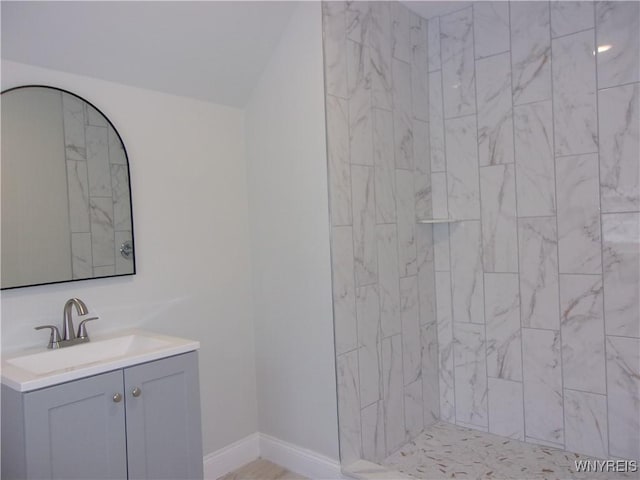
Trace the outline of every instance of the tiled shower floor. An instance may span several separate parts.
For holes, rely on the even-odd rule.
[[[386,459],[382,464],[388,468],[419,479],[441,479],[446,478],[469,479],[595,479],[640,478],[639,473],[576,473],[575,461],[594,458],[544,446],[535,445],[445,423],[440,422],[428,428],[417,438]]]

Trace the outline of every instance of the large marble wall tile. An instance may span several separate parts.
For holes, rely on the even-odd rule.
[[[439,374],[439,352],[437,334],[438,323],[436,322],[421,326],[422,356],[422,391],[424,422],[425,426],[431,425],[440,419]]]
[[[371,14],[370,2],[364,1],[348,1],[346,3],[345,14],[347,38],[356,42],[366,45],[368,44],[368,34],[370,26]]]
[[[551,31],[552,37],[558,37],[595,27],[594,26],[594,2],[590,1],[576,1],[554,0],[550,2],[551,26]]]
[[[606,396],[602,395],[565,389],[564,394],[565,428],[565,448],[571,452],[582,453],[597,458],[608,458],[607,403]]]
[[[427,54],[427,21],[414,14],[410,18],[411,24],[411,79],[412,101],[413,112],[414,118],[427,121],[429,117],[428,104],[428,77]]]
[[[93,268],[93,276],[96,277],[101,277],[114,276],[115,274],[115,266],[113,265],[109,265],[105,266],[97,266]]]
[[[108,139],[109,161],[113,166],[113,164],[122,165],[127,165],[127,160],[125,151],[123,145],[123,143],[119,136],[111,125],[108,125]]]
[[[522,332],[523,346],[523,366],[525,421],[527,436],[540,440],[562,444],[564,440],[563,411],[563,399],[561,369],[561,343],[559,331],[529,329],[524,328]]]
[[[598,92],[599,98],[600,180],[602,212],[611,212],[636,211],[640,209],[640,84],[636,84],[602,90]]]
[[[392,36],[391,31],[391,25],[390,2],[371,2],[371,20],[369,36],[370,45],[370,52],[372,67],[372,102],[374,107],[382,108],[391,110],[393,104],[392,99],[392,84],[391,63],[392,57],[391,40]]]
[[[322,2],[324,70],[325,70],[325,84],[326,94],[333,95],[346,99],[348,97],[347,88],[346,32],[345,15],[346,2],[330,1]]]
[[[477,154],[477,137],[476,116],[472,115],[445,121],[448,198],[449,215],[456,220],[480,219],[479,193],[479,178]]]
[[[380,462],[386,457],[384,419],[383,402],[379,401],[361,410],[362,450],[363,458],[372,462]]]
[[[377,279],[377,270],[375,236],[375,227],[376,223],[374,193],[374,172],[372,167],[351,166],[353,223],[355,269],[356,287],[375,283]]]
[[[360,396],[361,407],[365,407],[381,399],[382,386],[381,381],[382,364],[381,349],[381,332],[378,291],[375,285],[357,288],[356,293],[356,307],[359,351],[358,352]]]
[[[67,160],[78,160],[82,161],[86,160],[85,125],[85,112],[84,103],[76,97],[62,92],[62,104],[64,128],[65,156]]]
[[[499,435],[523,441],[524,437],[523,384],[519,382],[505,380],[490,377],[488,380],[488,401],[489,423],[489,432]]]
[[[555,329],[560,329],[559,314],[559,293],[558,264],[556,218],[552,217],[519,219],[518,224],[520,280],[521,308],[521,321],[523,327]]]
[[[350,225],[352,221],[351,190],[351,179],[349,153],[348,102],[336,96],[326,95],[327,135],[327,144],[329,168],[329,195],[332,226],[343,225]]]
[[[89,199],[87,169],[87,163],[83,161],[77,161],[67,160],[66,163],[69,210],[70,232],[90,232],[89,211]]]
[[[509,273],[485,273],[484,277],[485,291],[485,307],[487,352],[487,375],[492,377],[510,380],[522,381],[522,353],[518,275]]]
[[[448,202],[447,198],[448,194],[447,189],[447,176],[445,172],[440,172],[436,173],[432,173],[431,178],[432,208],[433,218],[438,219],[445,219],[449,218]]]
[[[585,155],[557,158],[556,163],[556,175],[558,198],[558,249],[560,273],[577,273],[596,274],[602,272],[601,251],[598,155],[593,153]]]
[[[407,385],[421,378],[421,352],[422,346],[421,344],[418,299],[418,284],[416,276],[400,278],[401,319],[402,321],[402,345],[403,363],[404,385]]]
[[[431,166],[432,172],[444,172],[446,167],[445,156],[444,121],[443,113],[441,71],[429,73],[429,125]]]
[[[433,230],[431,225],[418,225],[416,228],[416,235],[418,255],[418,292],[420,323],[421,325],[435,322],[436,317],[435,304],[435,286],[434,263],[434,253]]]
[[[450,236],[453,316],[454,322],[461,322],[484,323],[484,302],[481,237],[480,221],[466,221],[450,224]]]
[[[392,56],[407,63],[411,61],[411,36],[410,29],[411,15],[407,7],[399,2],[390,2],[392,25]]]
[[[132,236],[131,231],[115,231],[115,275],[129,274],[133,273],[133,262],[131,258],[126,258],[121,255],[119,250],[121,246],[126,242],[132,242]]]
[[[376,219],[377,223],[396,223],[396,189],[394,152],[393,131],[393,123],[392,112],[375,108],[373,111],[373,147],[375,170],[375,201]]]
[[[355,296],[353,242],[352,227],[334,227],[331,232],[332,274],[333,304],[336,353],[340,354],[354,349],[357,345],[356,300]]]
[[[456,422],[484,427],[488,427],[487,384],[485,348],[485,333],[483,325],[454,323],[454,360],[455,402]]]
[[[555,171],[553,136],[552,106],[551,100],[514,107],[515,152],[517,195],[517,207],[519,216],[547,216],[556,214]]]
[[[107,129],[103,127],[99,127],[87,126],[85,131],[87,155],[87,162],[89,185],[89,193],[91,196],[112,197],[111,182],[111,175],[108,156],[108,136]]]
[[[606,394],[604,336],[603,299],[602,278],[598,275],[569,275],[561,274],[560,279],[560,296],[561,318],[562,350],[564,388],[573,389],[595,393]]]
[[[388,337],[401,332],[400,300],[399,285],[398,253],[398,243],[396,225],[378,225],[376,228],[376,239],[378,262],[380,309],[381,321],[383,337]]]
[[[433,229],[434,257],[434,265],[436,271],[450,271],[449,241],[449,225],[445,223],[446,224],[434,224]]]
[[[445,118],[451,118],[476,113],[473,32],[473,19],[472,8],[470,7],[454,13],[442,16],[440,20],[441,50],[443,85],[444,111]]]
[[[400,277],[404,277],[417,274],[417,254],[415,234],[416,222],[413,176],[412,172],[404,170],[396,170],[397,216],[398,252],[399,273]]]
[[[336,364],[338,401],[338,415],[340,443],[340,455],[341,461],[347,464],[360,459],[362,454],[361,437],[361,426],[358,378],[358,365],[357,350],[337,356],[337,366]]]
[[[128,168],[126,165],[116,164],[110,164],[111,174],[112,192],[114,215],[114,228],[120,231],[132,229],[130,190],[130,185],[129,181]]]
[[[596,71],[595,59],[593,53],[595,47],[593,30],[589,30],[552,40],[553,82],[553,109],[554,117],[555,149],[556,155],[569,155],[594,152],[598,150],[597,126]]]
[[[620,2],[608,1],[596,3],[596,29],[598,46],[612,46],[608,50],[597,53],[598,73],[598,86],[602,88],[640,81],[640,59],[638,53],[640,49],[640,3],[633,1],[626,1]]]
[[[510,2],[512,67],[514,104],[518,105],[543,100],[551,99],[551,47],[549,2],[540,2],[526,1],[526,2]]]
[[[473,2],[474,37],[475,39],[475,58],[482,58],[508,51],[510,47],[509,6],[508,2],[491,1],[485,2]]]
[[[505,53],[476,61],[478,120],[478,139],[479,161],[481,166],[509,163],[514,163],[514,140],[512,106],[510,59],[510,53]]]
[[[97,198],[91,198],[89,203],[90,213],[92,254],[94,267],[98,266],[115,265],[115,246],[113,222],[113,207],[112,198]]]
[[[431,72],[436,71],[441,69],[440,48],[440,17],[431,17],[427,22],[428,38],[427,42],[428,54],[428,71]]]
[[[406,435],[407,439],[412,439],[419,435],[424,428],[423,408],[422,389],[422,380],[420,379],[404,387],[404,402]]]
[[[602,214],[603,246],[604,302],[606,334],[613,335],[640,337],[640,213]]]
[[[433,218],[431,176],[431,164],[429,154],[429,127],[427,123],[419,120],[413,119],[414,131],[414,149],[415,169],[413,173],[415,197],[415,214],[417,219]]]
[[[393,95],[393,116],[395,155],[395,160],[396,168],[414,170],[413,122],[413,118],[411,102],[411,68],[409,64],[399,60],[392,59]]]
[[[450,277],[450,272],[436,272],[437,325],[438,351],[439,390],[440,408],[440,413],[442,420],[450,422],[455,422],[455,403],[453,349],[453,330]]]
[[[607,356],[608,421],[609,425],[609,455],[629,459],[635,459],[640,458],[640,339],[608,336],[606,348]]]
[[[485,272],[518,272],[518,244],[516,210],[516,197],[514,165],[498,165],[496,166],[480,168],[481,205],[482,209],[482,240],[483,262]]]
[[[88,233],[71,233],[72,272],[72,279],[88,278],[93,276],[91,245],[91,234],[87,232]]]
[[[85,105],[86,111],[85,115],[86,125],[89,126],[103,127],[106,129],[109,125],[109,123],[105,116],[92,106],[88,104]]]
[[[387,455],[395,451],[404,443],[406,438],[405,431],[404,408],[404,388],[403,384],[401,334],[384,339],[382,345],[383,367],[384,405],[385,431],[386,439]]]
[[[351,164],[366,165],[373,165],[371,112],[371,64],[369,54],[369,48],[359,43],[347,40],[348,89],[350,160]]]

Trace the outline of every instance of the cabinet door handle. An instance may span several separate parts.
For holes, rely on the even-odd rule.
[[[113,400],[113,402],[118,403],[122,400],[122,395],[119,393],[115,393],[112,398]]]
[[[142,392],[140,388],[138,387],[134,387],[133,391],[132,389],[132,394],[134,397],[138,397],[140,396]]]

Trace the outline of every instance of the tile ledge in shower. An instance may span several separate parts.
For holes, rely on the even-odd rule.
[[[431,219],[418,219],[416,222],[420,224],[431,224],[448,223],[452,223],[457,221],[457,220],[449,218],[435,218]]]
[[[408,476],[397,471],[389,469],[383,466],[364,460],[358,460],[348,465],[341,468],[341,472],[349,478],[354,478],[364,480],[400,480],[411,479],[415,480],[414,477]]]

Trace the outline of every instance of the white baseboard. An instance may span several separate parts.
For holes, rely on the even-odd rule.
[[[264,434],[259,434],[260,438],[260,456],[289,470],[314,480],[337,480],[345,478],[341,473],[341,467],[339,461],[335,460],[313,451],[303,448]]]
[[[224,475],[260,457],[259,436],[258,432],[248,436],[204,457],[204,480],[215,480]]]
[[[299,474],[314,480],[339,480],[347,478],[342,474],[339,461],[330,458],[323,455],[264,434],[256,433],[246,437],[204,457],[204,480],[214,480],[236,469],[261,457]]]

